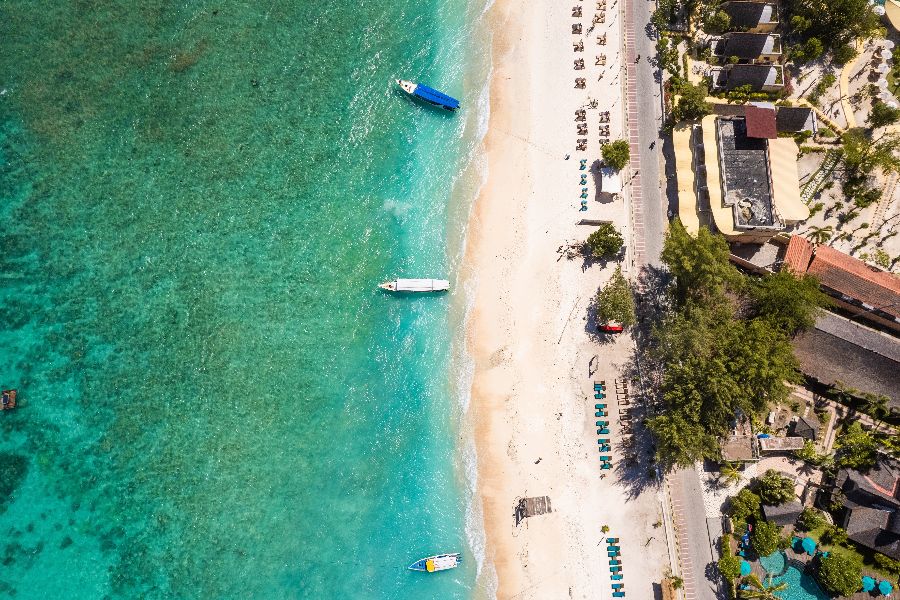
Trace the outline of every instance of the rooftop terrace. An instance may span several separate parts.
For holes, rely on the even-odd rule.
[[[771,176],[768,163],[767,140],[747,137],[746,121],[742,118],[719,118],[716,122],[717,135],[719,144],[719,157],[722,168],[722,183],[724,195],[723,204],[733,207],[735,224],[739,227],[771,227],[775,225],[772,204]]]

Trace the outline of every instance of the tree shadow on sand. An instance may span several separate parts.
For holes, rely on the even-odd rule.
[[[651,432],[645,427],[646,420],[656,414],[661,406],[660,394],[661,366],[649,351],[652,347],[652,330],[655,323],[660,319],[669,303],[666,288],[669,279],[667,273],[658,268],[649,265],[642,268],[633,286],[636,297],[636,315],[639,322],[631,331],[635,346],[627,360],[621,367],[622,378],[628,382],[628,404],[620,404],[620,395],[612,389],[623,426],[629,433],[622,432],[620,443],[625,458],[615,469],[616,481],[625,488],[628,499],[634,499],[649,489],[657,489],[659,484],[654,442]],[[626,421],[624,415],[629,417]]]

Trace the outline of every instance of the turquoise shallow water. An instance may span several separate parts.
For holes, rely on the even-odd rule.
[[[468,495],[460,451],[459,410],[446,364],[458,325],[448,316],[450,297],[398,298],[375,292],[374,284],[394,275],[429,276],[453,272],[459,232],[449,220],[455,178],[477,147],[477,103],[487,76],[476,24],[482,8],[462,0],[413,2],[408,0],[230,3],[38,2],[31,0],[0,5],[0,194],[4,233],[0,241],[0,384],[20,389],[20,409],[0,415],[0,596],[32,598],[467,598],[474,586],[477,558],[465,533]],[[451,116],[416,105],[394,91],[389,81],[400,73],[425,80],[461,97],[469,113]],[[410,574],[404,566],[421,556],[450,549],[464,552],[464,568],[433,576]]]

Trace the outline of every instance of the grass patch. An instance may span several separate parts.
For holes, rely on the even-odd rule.
[[[805,536],[811,537],[817,541],[819,550],[841,554],[858,559],[864,566],[866,570],[875,572],[892,581],[897,576],[887,570],[881,568],[876,565],[874,561],[874,552],[868,549],[859,547],[851,541],[847,543],[849,547],[837,545],[825,544],[820,541],[825,530],[830,525],[824,524],[807,533],[796,531],[794,535],[801,538]]]

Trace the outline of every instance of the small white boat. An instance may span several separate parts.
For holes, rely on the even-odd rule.
[[[461,553],[453,553],[451,554],[442,554],[421,559],[411,564],[408,568],[410,570],[426,572],[430,573],[440,571],[451,569],[459,566],[461,559]]]
[[[445,291],[449,290],[449,281],[436,279],[398,279],[386,282],[379,285],[381,289],[394,292],[430,292]]]

